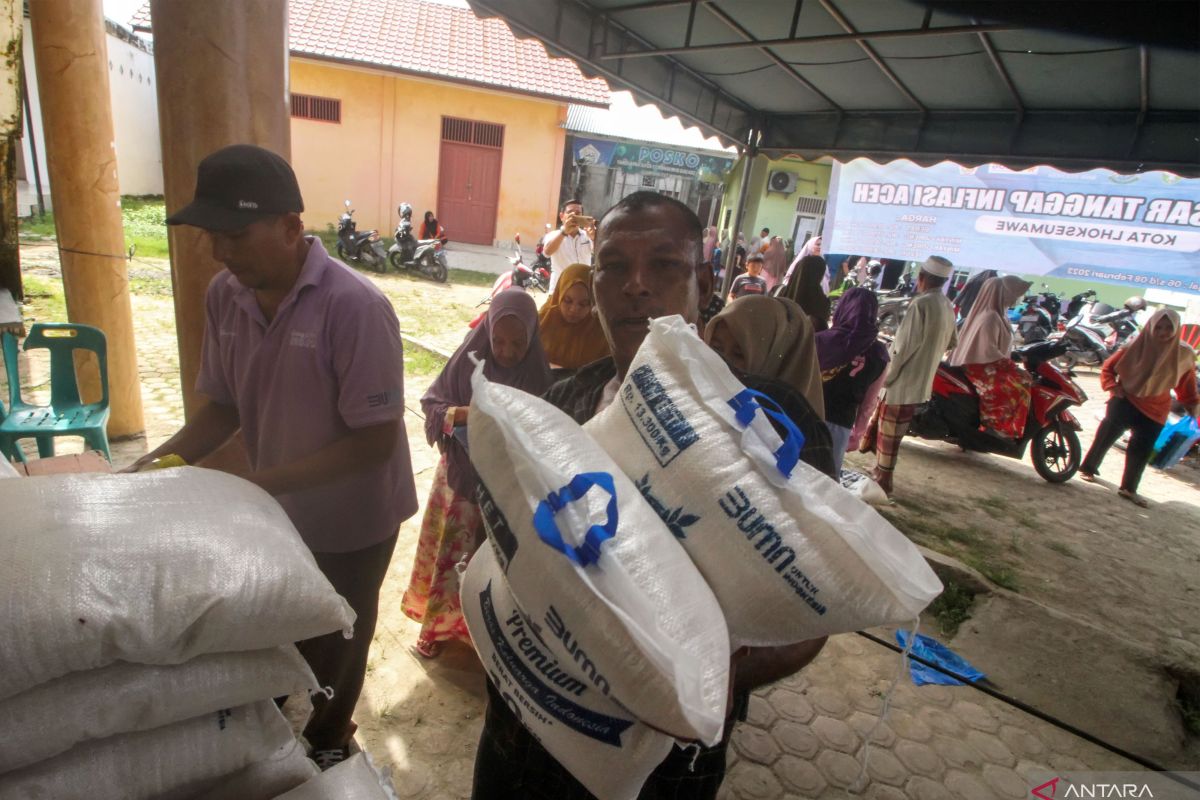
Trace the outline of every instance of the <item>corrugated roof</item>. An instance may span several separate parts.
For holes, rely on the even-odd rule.
[[[550,57],[539,41],[517,39],[504,21],[479,18],[470,10],[427,0],[291,0],[289,4],[289,46],[292,54],[376,67],[583,104],[607,106],[610,98],[606,82],[601,78],[586,79],[572,60]],[[150,10],[147,2],[132,19],[136,29],[150,31]]]
[[[732,158],[737,157],[736,149],[724,147],[716,137],[707,137],[697,126],[685,127],[678,117],[665,118],[657,107],[648,105],[639,106],[629,92],[614,92],[609,108],[597,108],[575,104],[569,105],[567,118],[563,126],[566,130],[575,133],[643,141],[696,150],[706,150]]]

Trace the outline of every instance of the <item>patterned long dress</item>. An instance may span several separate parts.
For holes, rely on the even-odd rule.
[[[983,424],[1003,435],[1015,439],[1020,438],[1023,434],[1030,402],[1030,383],[1025,373],[1020,370],[1011,359],[1003,358],[987,364],[970,364],[963,366],[967,376],[978,392],[980,400],[980,417]]]
[[[402,608],[405,614],[422,625],[417,647],[423,655],[434,655],[436,643],[456,639],[470,644],[470,638],[461,609],[458,574],[454,566],[472,553],[476,544],[482,537],[482,522],[476,502],[455,492],[447,482],[447,459],[444,453],[438,463],[423,520],[409,586],[402,599]]]

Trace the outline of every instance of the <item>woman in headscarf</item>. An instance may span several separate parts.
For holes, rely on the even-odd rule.
[[[424,215],[424,219],[418,233],[418,240],[441,239],[445,237],[445,232],[443,228],[435,217],[432,211],[427,210]]]
[[[1009,439],[1019,438],[1024,431],[1030,400],[1029,382],[1025,373],[1019,369],[1010,357],[1013,340],[1012,327],[1004,312],[1032,285],[1016,276],[990,279],[983,284],[963,325],[957,345],[950,354],[949,363],[953,366],[961,366],[978,393],[980,418],[986,432]]]
[[[465,446],[469,407],[472,396],[470,379],[475,367],[470,354],[484,361],[484,375],[490,380],[540,396],[552,381],[538,333],[536,303],[523,290],[509,290],[499,293],[492,301],[483,323],[471,330],[421,400],[428,442],[441,451],[423,521],[410,582],[401,602],[404,613],[422,624],[416,650],[424,657],[436,656],[440,641],[454,640],[471,641],[462,615],[455,564],[471,554],[483,539],[481,517],[474,497],[478,481]]]
[[[867,420],[874,411],[890,357],[886,346],[878,340],[878,299],[870,289],[857,287],[845,291],[835,310],[831,328],[815,335],[816,349],[822,375],[826,423],[832,438],[835,469],[840,472],[844,455],[852,441],[854,428],[865,429]]]
[[[1160,309],[1152,315],[1144,328],[1131,342],[1106,360],[1101,369],[1101,387],[1110,393],[1106,413],[1080,469],[1081,479],[1095,482],[1102,461],[1109,448],[1127,430],[1132,430],[1119,495],[1143,508],[1149,504],[1137,491],[1140,479],[1170,410],[1172,389],[1178,401],[1195,417],[1200,411],[1200,399],[1195,372],[1196,352],[1180,340],[1180,318],[1174,310]]]
[[[828,329],[831,307],[830,300],[821,288],[827,269],[824,259],[814,254],[800,259],[793,275],[779,295],[796,303],[809,315],[814,329],[819,332]]]
[[[992,269],[986,269],[972,276],[961,289],[954,299],[959,322],[963,322],[969,314],[984,283],[998,276],[997,270]]]
[[[704,327],[704,339],[735,370],[784,382],[802,395],[817,415],[824,418],[824,403],[812,327],[807,315],[792,301],[776,297],[747,295],[729,304]]]
[[[783,240],[778,236],[772,236],[766,249],[763,253],[764,270],[762,275],[767,282],[769,291],[783,280],[786,257]]]
[[[598,316],[592,313],[591,268],[584,264],[572,264],[563,271],[552,294],[538,314],[538,324],[541,341],[551,368],[577,369],[611,353]]]

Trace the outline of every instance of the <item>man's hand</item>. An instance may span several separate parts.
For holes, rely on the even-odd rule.
[[[196,463],[222,446],[240,428],[240,420],[236,407],[209,402],[198,410],[188,422],[173,436],[157,448],[140,458],[122,472],[129,473],[137,471],[155,459],[168,454],[176,454],[189,464]]]
[[[790,645],[776,647],[756,648],[744,647],[735,652],[731,659],[731,692],[749,691],[789,676],[799,671],[816,657],[827,640],[827,636]]]
[[[469,406],[459,406],[454,409],[452,424],[456,426],[463,426],[468,424],[469,410]]]

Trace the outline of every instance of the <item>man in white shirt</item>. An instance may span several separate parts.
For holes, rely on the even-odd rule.
[[[583,216],[583,206],[579,200],[571,199],[563,204],[560,211],[560,228],[546,235],[543,245],[543,253],[551,258],[551,274],[549,290],[552,294],[559,276],[567,267],[577,263],[592,265],[592,235],[594,235],[594,222],[586,228],[581,228],[579,218]]]

